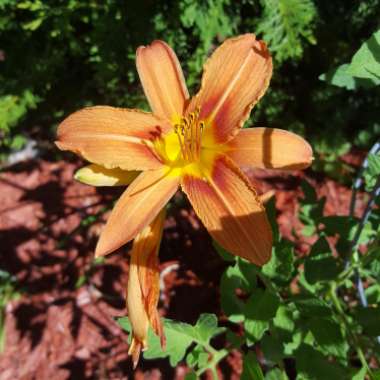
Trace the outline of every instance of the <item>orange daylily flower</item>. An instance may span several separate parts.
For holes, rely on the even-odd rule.
[[[148,113],[131,109],[123,109],[104,106],[85,108],[67,117],[59,126],[57,144],[60,149],[73,151],[97,166],[98,176],[91,181],[100,184],[109,174],[113,179],[106,184],[128,184],[129,180],[126,175],[119,181],[125,171],[141,171],[116,204],[101,235],[96,248],[96,256],[109,254],[132,239],[152,222],[179,187],[185,192],[199,217],[214,239],[225,249],[258,265],[264,265],[271,257],[272,233],[261,201],[240,167],[245,166],[279,169],[301,169],[309,166],[312,160],[312,150],[308,143],[300,137],[284,130],[267,128],[241,129],[252,108],[263,95],[268,86],[272,72],[272,60],[264,42],[257,40],[252,33],[226,40],[210,57],[205,66],[201,87],[196,96],[190,99],[179,62],[173,50],[163,41],[154,41],[151,45],[137,49],[137,70],[153,113]]]

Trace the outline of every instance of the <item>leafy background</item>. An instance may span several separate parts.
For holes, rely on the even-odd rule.
[[[136,72],[134,59],[136,47],[158,38],[166,40],[176,51],[182,63],[189,87],[194,91],[198,88],[203,60],[226,37],[253,31],[267,42],[274,57],[274,75],[270,89],[252,117],[252,124],[286,128],[303,134],[312,142],[317,155],[316,167],[337,174],[336,158],[352,146],[368,147],[380,130],[376,111],[380,103],[378,91],[361,86],[359,81],[355,81],[346,89],[327,85],[320,80],[319,76],[350,60],[354,53],[378,26],[379,2],[374,0],[356,2],[312,0],[245,0],[238,2],[226,0],[134,1],[125,3],[114,1],[95,2],[91,1],[22,1],[0,0],[0,116],[1,150],[3,157],[12,149],[20,148],[28,138],[53,140],[55,125],[68,113],[86,105],[95,104],[135,107],[146,106]]]
[[[208,371],[216,377],[218,363],[234,350],[239,350],[243,357],[242,379],[283,379],[379,379],[380,291],[379,227],[380,219],[378,208],[372,209],[379,201],[380,160],[377,148],[372,150],[356,182],[354,170],[339,158],[346,153],[356,149],[368,151],[379,136],[380,76],[380,0],[350,2],[319,0],[241,0],[117,1],[28,1],[0,0],[0,160],[4,168],[13,161],[9,158],[34,140],[40,155],[56,160],[63,157],[53,146],[56,126],[65,115],[84,106],[98,104],[147,108],[135,67],[135,49],[156,39],[164,39],[175,49],[181,61],[190,90],[194,93],[198,89],[203,60],[227,37],[252,31],[266,41],[274,59],[274,74],[269,91],[255,110],[248,125],[285,128],[305,136],[316,152],[313,170],[354,188],[350,213],[343,215],[325,215],[325,201],[307,181],[303,182],[298,215],[303,224],[301,236],[294,232],[294,240],[313,237],[314,241],[306,256],[297,255],[293,242],[280,236],[276,223],[273,201],[268,207],[276,237],[272,260],[260,269],[215,247],[226,262],[220,282],[221,308],[227,320],[220,328],[215,314],[202,314],[194,325],[165,319],[168,342],[167,352],[162,352],[154,335],[149,336],[151,349],[143,355],[147,359],[167,357],[172,367],[185,360],[190,370],[187,379],[195,379]],[[2,325],[6,303],[19,295],[15,278],[3,270],[0,275]],[[367,191],[367,206],[362,215],[355,214],[356,193]],[[130,331],[128,318],[120,318],[119,323],[126,331]],[[84,220],[79,229],[96,221],[96,215]],[[89,280],[84,276],[78,278],[77,288]],[[102,262],[90,265],[89,273]],[[260,351],[264,359],[256,359]]]

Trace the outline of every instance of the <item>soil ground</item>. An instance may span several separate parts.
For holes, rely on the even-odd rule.
[[[5,349],[0,358],[0,380],[135,379],[183,379],[187,371],[184,365],[172,370],[166,360],[142,361],[134,373],[127,355],[127,336],[116,323],[115,318],[126,314],[124,297],[128,273],[128,246],[108,256],[103,263],[95,265],[93,261],[93,251],[101,228],[109,212],[103,212],[122,192],[123,188],[97,189],[73,181],[73,173],[82,163],[39,159],[16,165],[0,173],[0,268],[12,274],[17,280],[20,296],[7,304],[5,315],[6,341]],[[177,193],[168,214],[160,253],[161,289],[160,312],[164,316],[194,324],[201,312],[214,312],[223,318],[220,308],[218,285],[225,265],[213,248],[211,240],[184,197]],[[350,196],[350,189],[328,178],[319,178],[310,172],[257,172],[247,171],[260,193],[271,189],[275,190],[279,224],[282,234],[293,240],[292,229],[299,230],[303,227],[296,217],[298,208],[298,198],[302,196],[300,181],[306,177],[316,188],[319,195],[327,197],[326,214],[347,215]],[[238,379],[242,369],[240,354],[233,352],[220,366],[220,379]],[[305,240],[297,245],[298,254],[306,253],[312,240]],[[355,154],[345,158],[352,164],[359,164],[363,155]]]

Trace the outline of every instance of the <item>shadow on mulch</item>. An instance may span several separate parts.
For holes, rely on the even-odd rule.
[[[25,379],[38,378],[37,363],[27,363],[30,355],[40,349],[43,355],[34,359],[42,366],[51,367],[52,379],[96,379],[100,378],[119,379],[139,377],[131,370],[131,364],[126,355],[126,336],[115,323],[114,317],[126,314],[124,297],[128,268],[126,256],[127,247],[108,257],[103,264],[93,265],[93,253],[101,223],[80,223],[93,217],[104,220],[99,213],[102,208],[111,206],[113,201],[121,194],[123,188],[97,189],[84,186],[74,181],[72,175],[79,163],[52,162],[36,160],[19,164],[0,174],[0,194],[9,200],[0,205],[0,269],[7,271],[18,279],[18,286],[23,294],[20,300],[14,302],[7,319],[14,322],[14,328],[10,327],[8,333],[10,343],[0,361],[0,367],[13,370],[9,379],[18,377],[17,362],[31,376]],[[220,315],[219,282],[226,265],[215,251],[208,233],[199,223],[185,198],[177,195],[167,215],[173,222],[165,228],[160,253],[161,266],[171,262],[176,264],[175,269],[164,278],[165,286],[161,310],[166,317],[194,324],[201,313],[211,312]],[[67,360],[50,359],[49,363],[44,363],[51,350],[61,350],[53,344],[63,344],[48,341],[43,337],[51,326],[49,309],[53,306],[62,311],[69,307],[68,317],[56,315],[58,323],[67,324],[71,344],[64,349],[69,351]],[[140,366],[150,379],[156,378],[153,372],[158,369],[164,379],[176,379],[176,371],[170,367],[167,360],[141,361]],[[300,178],[289,176],[272,176],[265,179],[266,186],[293,192],[300,185]],[[228,379],[233,371],[227,362],[223,361],[220,368]],[[217,345],[223,346],[223,341],[216,341]]]
[[[99,332],[103,340],[96,350],[103,355],[102,350],[114,350],[106,344],[114,334],[107,325],[97,317],[84,312],[78,301],[78,291],[76,285],[83,276],[89,276],[84,282],[85,287],[96,285],[97,303],[107,306],[103,309],[111,311],[108,315],[111,325],[116,328],[111,316],[117,314],[122,315],[125,311],[124,290],[126,283],[127,266],[125,254],[113,254],[102,264],[92,267],[93,253],[97,238],[91,231],[91,223],[81,226],[80,221],[96,214],[103,206],[110,206],[123,189],[92,189],[90,195],[85,186],[74,182],[66,163],[54,163],[43,161],[32,161],[24,164],[19,164],[2,173],[0,180],[0,191],[19,191],[19,197],[0,209],[0,218],[5,214],[17,217],[19,221],[16,225],[5,226],[0,222],[0,267],[16,277],[23,297],[13,304],[12,318],[15,322],[15,329],[9,333],[20,336],[13,342],[18,342],[21,351],[26,339],[32,351],[45,342],[43,337],[48,327],[48,310],[52,305],[60,307],[70,304],[72,309],[69,325],[74,344],[84,322]],[[165,290],[170,301],[164,312],[167,317],[194,323],[202,312],[219,312],[218,283],[224,265],[213,249],[210,238],[202,226],[195,231],[190,222],[179,211],[184,208],[188,210],[189,206],[185,200],[184,207],[173,207],[171,214],[175,220],[175,226],[165,230],[160,257],[162,263],[173,260],[179,263],[176,278]],[[97,367],[92,354],[91,358],[83,359],[73,356],[58,367],[68,372],[68,378],[77,379],[96,378]],[[174,378],[174,371],[165,360],[143,361],[144,372],[159,368],[165,379]],[[118,374],[130,378],[132,374],[130,362],[125,358],[107,365],[108,368],[116,367]],[[23,211],[25,206],[33,208],[32,212],[24,216]],[[29,176],[37,176],[32,186],[28,181]],[[15,346],[9,353],[8,361],[15,353]],[[189,272],[197,283],[193,284]],[[121,340],[126,337],[121,333]]]

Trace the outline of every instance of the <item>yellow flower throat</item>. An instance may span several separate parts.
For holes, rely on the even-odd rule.
[[[172,132],[165,136],[154,141],[155,150],[158,156],[167,164],[172,167],[182,167],[190,164],[199,162],[201,155],[201,143],[202,137],[205,127],[205,122],[199,120],[200,109],[198,107],[196,110],[188,114],[187,116],[177,117],[177,121],[173,123],[174,127]]]

